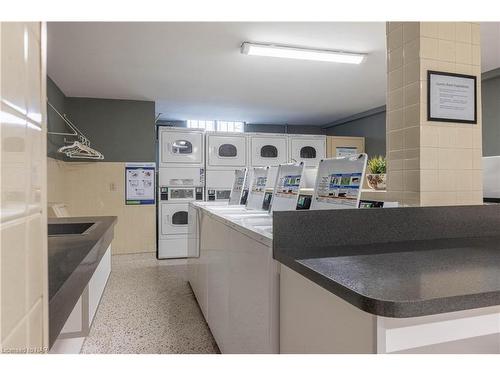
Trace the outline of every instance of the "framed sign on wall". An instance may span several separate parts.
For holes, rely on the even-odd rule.
[[[155,205],[155,163],[126,163],[125,170],[125,205]]]
[[[427,92],[427,105],[428,121],[464,123],[477,124],[477,76],[434,71],[428,71],[427,80],[428,85]]]

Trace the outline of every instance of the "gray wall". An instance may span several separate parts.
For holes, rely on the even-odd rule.
[[[68,97],[66,101],[66,108],[72,121],[90,140],[92,147],[104,154],[105,161],[116,162],[152,162],[156,160],[155,144],[156,136],[154,120],[155,116],[155,102],[141,101],[83,98]]]
[[[356,136],[365,137],[365,152],[371,157],[378,155],[386,156],[386,112],[382,111],[371,115],[350,121],[345,122],[326,129],[326,135],[343,136]]]
[[[482,84],[482,108],[483,112],[482,127],[483,131],[482,135],[483,139],[483,156],[489,156],[500,155],[500,71],[498,76],[488,79],[483,79]]]
[[[68,117],[86,136],[90,141],[93,148],[103,153],[105,162],[153,162],[156,158],[156,137],[154,121],[155,117],[155,103],[150,101],[141,101],[85,98],[66,97],[53,81],[48,77],[47,84],[47,96],[52,105],[61,113],[66,113]],[[47,152],[49,156],[70,161],[83,161],[79,159],[66,159],[63,154],[57,153],[57,149],[64,144],[64,136],[48,135]],[[48,131],[69,131],[62,120],[52,109],[48,107]]]

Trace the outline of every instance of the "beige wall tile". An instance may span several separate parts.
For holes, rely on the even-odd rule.
[[[449,62],[453,62],[454,64],[456,57],[456,46],[454,41],[446,40],[439,40],[439,59],[442,61]]]
[[[480,45],[480,28],[479,24],[471,24],[472,44],[476,45]]]
[[[476,66],[480,66],[481,64],[481,49],[479,45],[473,45],[472,48],[472,64]],[[480,76],[479,74],[478,76]]]
[[[399,109],[403,107],[403,90],[402,88],[389,92],[388,101],[388,107],[392,109],[390,110],[395,110]]]
[[[388,54],[388,72],[390,72],[403,66],[403,49],[402,47],[391,50]]]
[[[438,152],[438,148],[432,147],[422,147],[421,149],[420,160],[420,168],[423,169],[437,169],[439,168],[438,161],[439,154]]]
[[[404,65],[403,68],[403,81],[404,85],[408,85],[415,82],[420,80],[420,66],[419,61],[414,61],[412,62]]]
[[[435,126],[431,125],[427,126],[421,126],[421,147],[438,147],[439,145],[439,128]]]
[[[439,58],[439,40],[437,39],[422,37],[420,41],[421,51],[420,49],[420,54],[421,58],[428,59],[433,59],[435,60]]]
[[[403,174],[403,178],[404,190],[407,191],[411,191],[416,192],[420,191],[420,182],[421,180],[420,175],[420,171],[418,170],[404,170]]]
[[[420,96],[420,81],[417,81],[413,83],[404,87],[404,106],[417,105],[419,104]]]
[[[463,64],[472,64],[472,45],[469,43],[465,43],[457,42],[456,45],[456,63]]]
[[[439,27],[438,25],[439,31],[439,39],[454,41],[456,37],[456,27],[455,22],[439,22]]]
[[[419,125],[420,119],[420,106],[419,104],[416,104],[405,107],[403,114],[404,114],[404,127],[413,127]]]
[[[407,43],[416,39],[418,39],[420,32],[420,27],[419,22],[404,22],[403,25],[403,43]]]
[[[418,38],[414,39],[404,43],[403,48],[403,58],[404,64],[407,64],[411,62],[419,59],[420,45],[420,40],[421,39]]]
[[[403,149],[404,141],[404,130],[397,130],[395,131],[391,131],[389,134],[389,138],[390,150],[393,151],[397,150],[401,150]]]
[[[400,26],[395,27],[389,32],[387,40],[387,47],[388,51],[391,51],[398,48],[401,48],[403,44],[403,29],[402,25],[398,25]]]
[[[456,147],[461,148],[473,148],[473,128],[469,127],[466,127],[462,128],[458,128],[456,132]]]
[[[435,38],[439,38],[439,23],[437,22],[420,22],[420,35],[424,37]]]
[[[387,113],[387,131],[390,131],[399,129],[403,128],[403,112],[400,108],[399,110],[395,110]]]
[[[456,25],[456,41],[471,44],[472,42],[472,25],[468,22],[457,22]]]
[[[439,190],[439,186],[438,171],[436,170],[421,170],[420,173],[420,191],[423,192],[433,191],[437,191]]]
[[[402,191],[403,189],[403,171],[401,170],[390,170],[388,173],[387,180],[388,188],[393,191]]]
[[[438,187],[435,191],[447,192],[454,191],[456,190],[456,186],[458,175],[457,171],[453,170],[439,170],[438,173]]]
[[[388,91],[392,91],[403,87],[403,70],[402,65],[400,68],[393,70],[388,73]]]
[[[449,148],[456,147],[457,141],[457,131],[455,127],[451,125],[445,125],[447,124],[440,126],[438,126],[438,146],[441,148]]]
[[[469,170],[473,169],[473,149],[453,149],[453,150],[455,154],[454,161],[455,159],[455,164],[454,168],[459,171],[464,170]]]
[[[407,149],[415,149],[420,147],[420,127],[418,126],[413,126],[415,127],[405,128],[404,131],[404,148]]]

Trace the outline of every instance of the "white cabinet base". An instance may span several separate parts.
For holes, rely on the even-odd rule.
[[[93,320],[111,272],[111,244],[100,261],[89,283],[80,297],[67,320],[58,337],[50,349],[50,354],[79,354],[90,329]]]

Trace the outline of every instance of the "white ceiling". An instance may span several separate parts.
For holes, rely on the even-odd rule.
[[[156,111],[163,113],[162,118],[177,119],[211,119],[238,120],[255,123],[324,124],[372,108],[385,104],[386,81],[385,72],[385,23],[342,23],[327,23],[48,23],[48,73],[67,96],[151,100],[156,101]],[[242,55],[238,49],[243,41],[266,42],[367,53],[367,60],[361,65],[337,64]]]
[[[216,119],[245,121],[251,123],[280,123],[320,125],[386,104],[385,23],[343,23],[339,22],[317,23],[114,23],[94,23],[48,23],[48,74],[68,96],[125,99],[151,100],[156,102],[156,112],[166,119]],[[241,55],[238,49],[243,41],[265,42],[368,53],[366,61],[360,65],[337,64]],[[481,25],[483,49],[483,72],[500,67],[500,22]]]

